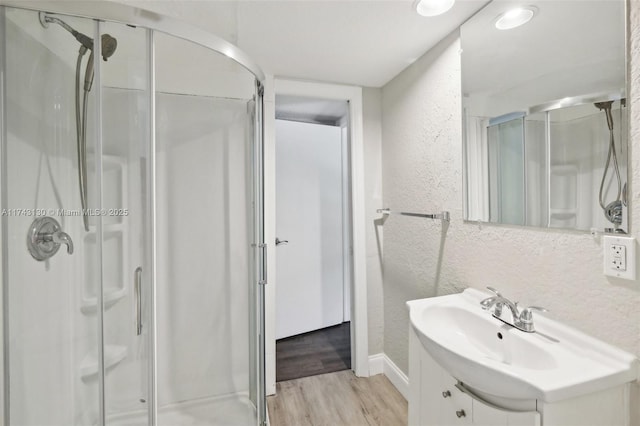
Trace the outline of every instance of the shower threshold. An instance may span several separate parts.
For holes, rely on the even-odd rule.
[[[203,398],[169,404],[159,407],[157,426],[212,426],[216,425],[233,426],[243,426],[256,423],[256,411],[246,392],[244,393],[228,394],[223,396]],[[139,411],[115,415],[107,417],[107,424],[115,426],[147,426],[147,411]]]

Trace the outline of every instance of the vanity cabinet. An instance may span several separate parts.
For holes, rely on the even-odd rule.
[[[434,426],[467,425],[500,426],[541,426],[540,414],[535,409],[535,403],[530,411],[512,411],[503,409],[490,404],[475,397],[435,362],[421,346],[417,338],[412,331],[409,373],[410,377],[409,425]]]
[[[421,344],[413,329],[410,330],[409,382],[410,386],[409,403],[409,426],[442,426],[465,425],[500,426],[587,426],[629,426],[628,419],[624,412],[628,413],[628,388],[624,386],[554,403],[532,400],[527,401],[509,400],[506,407],[497,405],[479,396],[459,382],[435,362]]]

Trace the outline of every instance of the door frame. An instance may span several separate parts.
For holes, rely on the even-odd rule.
[[[366,227],[364,179],[364,154],[362,88],[355,86],[340,85],[275,78],[272,85],[273,91],[265,106],[265,237],[269,247],[275,248],[274,244],[276,236],[275,151],[275,95],[288,95],[345,101],[349,104],[349,116],[351,207],[350,213],[352,254],[351,261],[351,311],[352,369],[358,377],[369,377],[366,260]],[[266,389],[268,395],[275,394],[276,353],[275,349],[276,269],[276,250],[272,249],[267,254],[268,272],[268,285],[266,285],[265,316],[265,337]]]

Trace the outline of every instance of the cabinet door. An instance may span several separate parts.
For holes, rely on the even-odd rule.
[[[410,394],[410,405],[409,409],[410,415],[409,424],[413,426],[443,426],[466,425],[471,424],[471,413],[472,409],[471,398],[456,387],[456,380],[448,374],[427,354],[417,341],[417,337],[412,332],[410,342],[415,351],[419,362],[411,363],[410,373],[413,397]]]
[[[473,425],[484,426],[540,426],[540,414],[537,412],[517,412],[504,410],[484,403],[476,399],[472,399]]]
[[[463,392],[456,387],[457,381],[442,369],[441,381],[442,384],[440,394],[443,398],[439,407],[439,421],[438,425],[468,425],[472,424],[472,415],[473,409],[471,396]]]

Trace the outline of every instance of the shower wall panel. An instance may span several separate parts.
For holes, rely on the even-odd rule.
[[[198,96],[157,94],[157,161],[158,329],[158,395],[160,407],[180,401],[248,393],[249,387],[249,356],[250,350],[249,309],[249,258],[251,205],[247,201],[248,146],[248,100],[226,99]]]

